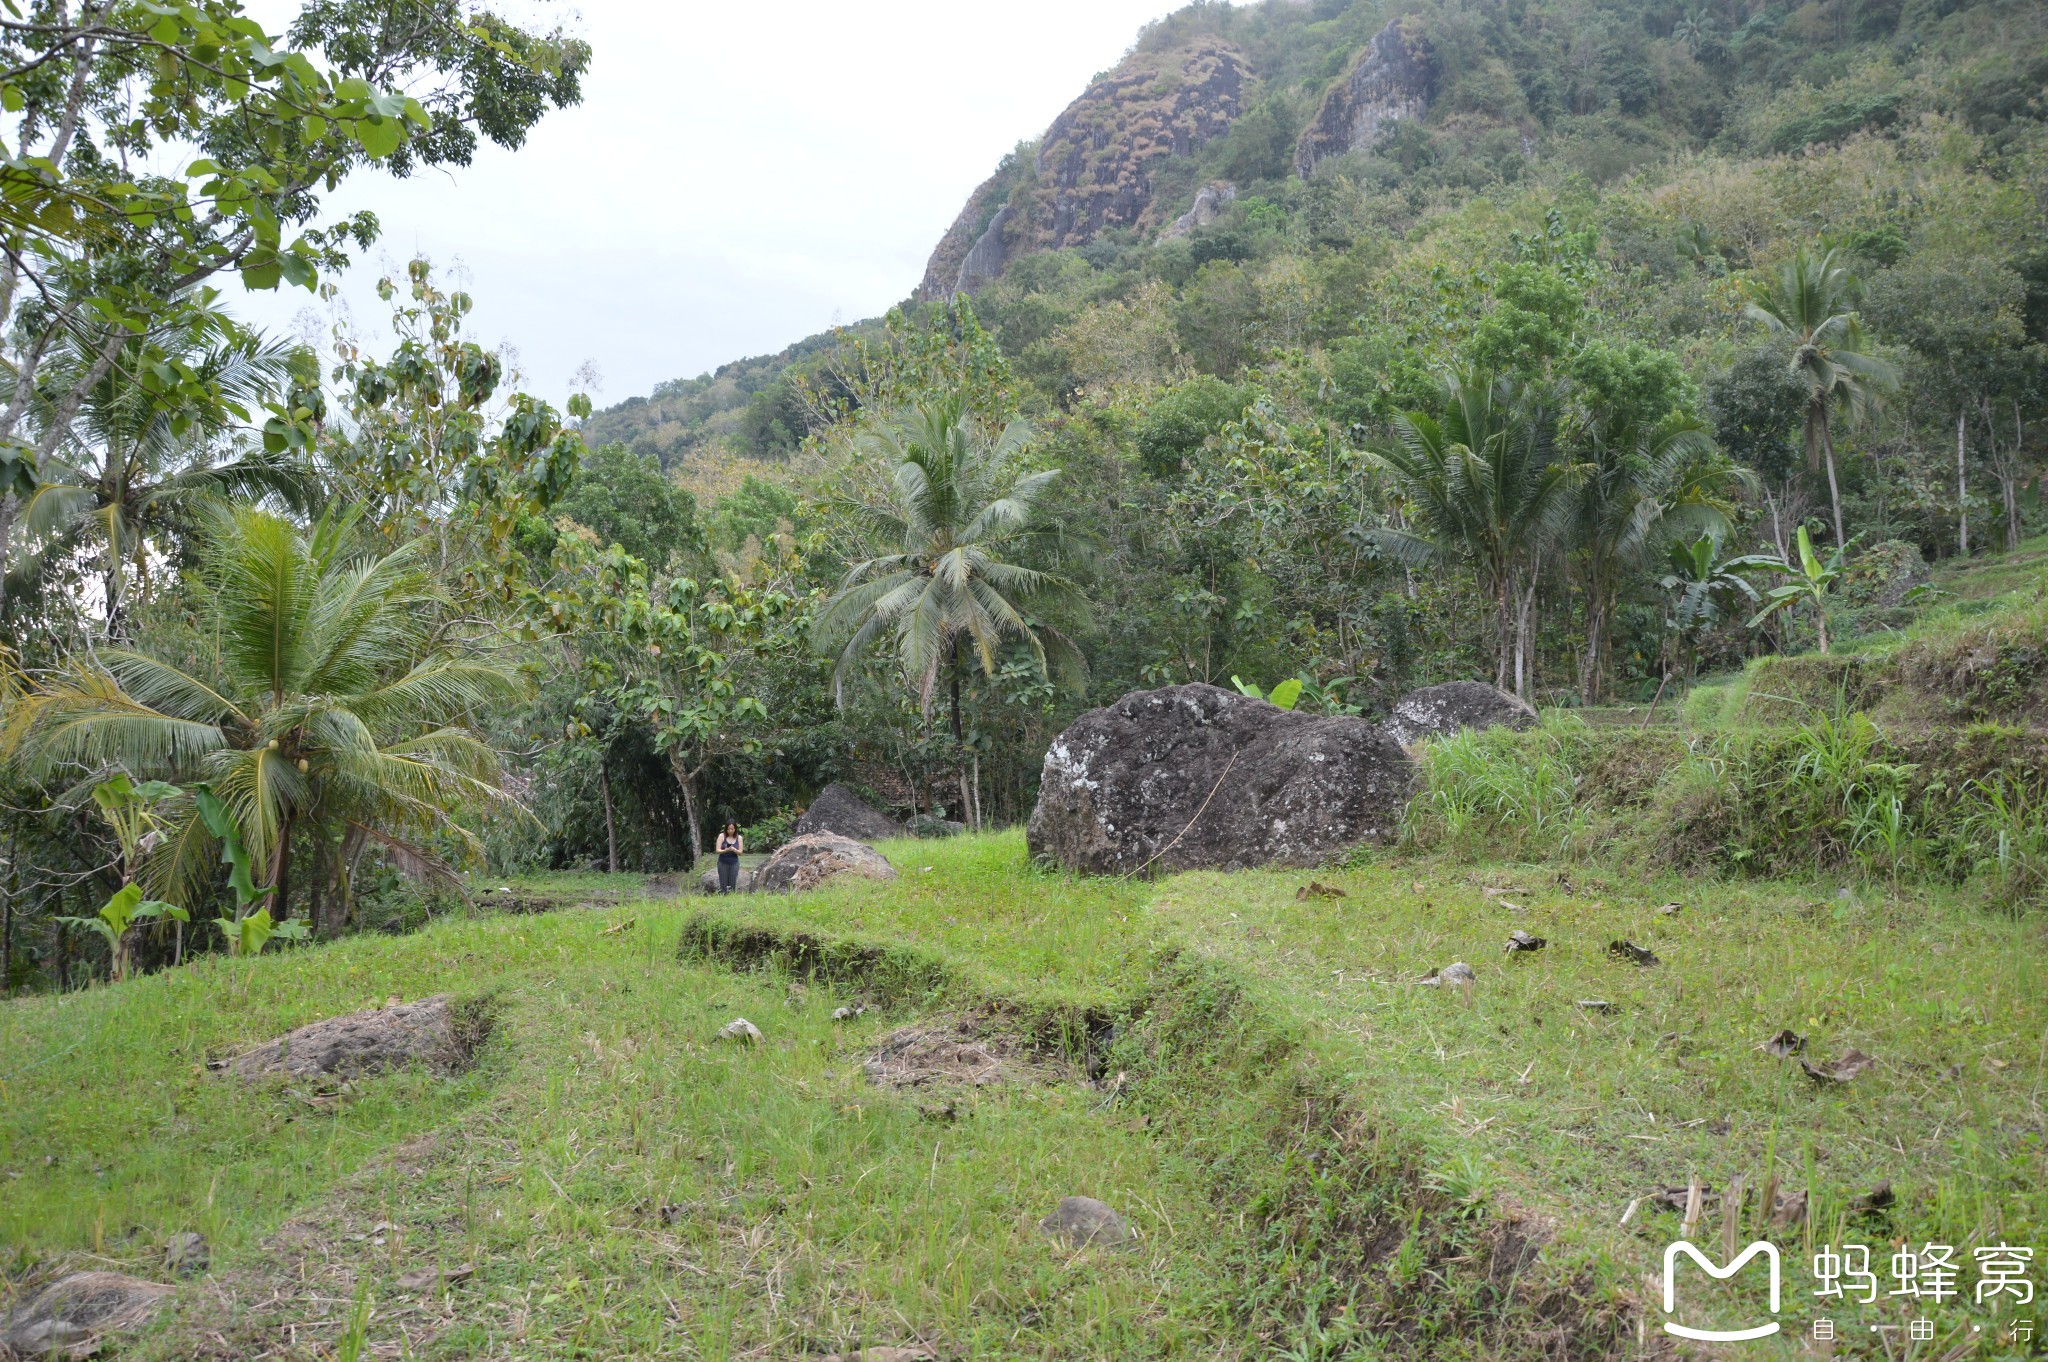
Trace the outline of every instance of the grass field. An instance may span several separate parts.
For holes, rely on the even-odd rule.
[[[679,900],[439,921],[422,931],[191,968],[0,1009],[0,1238],[23,1285],[65,1266],[116,1264],[154,1276],[168,1235],[198,1229],[216,1255],[136,1357],[798,1357],[868,1344],[926,1344],[943,1357],[1626,1356],[1658,1304],[1646,1283],[1679,1216],[1638,1199],[1663,1187],[1748,1181],[1740,1230],[1764,1228],[1763,1186],[1809,1193],[1805,1214],[1773,1231],[1793,1265],[1826,1242],[2042,1243],[2048,1020],[2040,919],[1987,914],[1971,902],[1823,883],[1714,886],[1388,855],[1314,877],[1345,896],[1297,901],[1305,873],[1189,874],[1153,884],[1079,880],[1030,870],[1016,834],[885,846],[903,879],[785,899]],[[476,1070],[449,1080],[408,1072],[333,1090],[223,1081],[203,1064],[315,1018],[441,991],[487,1000],[497,1023]],[[897,1025],[940,1017],[1011,1038],[1020,1078],[988,1089],[889,1091],[870,1083],[859,1062]],[[1099,1196],[1132,1220],[1135,1248],[1070,1250],[1034,1227],[1067,1194]],[[1802,1033],[1816,1063],[1857,1048],[1878,1061],[1849,1084],[1822,1086],[1755,1046],[1783,1026]],[[1949,1302],[1942,1346],[1995,1358],[2006,1312]],[[1470,989],[1418,987],[1416,978],[1456,959],[1476,970]],[[1812,1313],[1803,1271],[1787,1270],[1791,1329]],[[766,1034],[756,1049],[713,1039],[739,1014]],[[1501,942],[1516,927],[1549,940],[1544,951],[1509,959]],[[1619,937],[1653,950],[1653,968],[1608,956]],[[1881,1182],[1896,1200],[1875,1212],[1856,1205]],[[830,1013],[854,1000],[875,1009],[848,1023]],[[1904,1320],[1888,1298],[1866,1320]]]

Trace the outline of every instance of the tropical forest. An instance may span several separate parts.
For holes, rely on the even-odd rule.
[[[2048,1344],[2048,136],[2048,7],[2024,0],[1198,0],[1142,26],[1047,126],[1001,148],[893,307],[610,403],[593,382],[551,389],[485,327],[461,262],[396,250],[410,228],[353,206],[352,185],[463,176],[575,110],[608,77],[574,12],[456,0],[3,0],[0,22],[0,1359],[1602,1359],[2026,1359]],[[328,302],[375,260],[374,313],[294,333],[251,315],[257,295]],[[932,75],[932,117],[981,58]]]

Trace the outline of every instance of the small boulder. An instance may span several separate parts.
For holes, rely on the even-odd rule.
[[[1397,701],[1384,727],[1405,748],[1425,739],[1447,737],[1466,729],[1487,729],[1501,725],[1518,730],[1529,728],[1539,720],[1536,711],[1524,701],[1487,683],[1458,681],[1421,688]]]
[[[870,805],[845,785],[835,783],[827,786],[814,798],[797,822],[795,832],[798,837],[816,833],[829,833],[864,842],[904,836],[904,827]]]
[[[460,1025],[449,996],[444,993],[410,1004],[397,1004],[312,1023],[228,1061],[226,1070],[247,1079],[275,1073],[301,1077],[317,1073],[353,1077],[382,1073],[417,1063],[444,1077],[467,1069],[480,1036],[474,1024]]]
[[[1041,1221],[1038,1227],[1042,1232],[1064,1240],[1073,1247],[1080,1248],[1092,1245],[1115,1246],[1129,1241],[1133,1236],[1128,1222],[1105,1203],[1090,1197],[1070,1196],[1061,1199],[1056,1210]]]
[[[719,1030],[716,1038],[749,1046],[763,1041],[763,1033],[752,1023],[743,1017],[738,1017]]]
[[[814,889],[832,879],[844,875],[879,880],[895,880],[896,870],[882,855],[863,842],[829,832],[801,835],[786,843],[753,872],[748,887],[755,892],[800,892]]]
[[[173,1292],[173,1287],[107,1271],[70,1274],[47,1286],[0,1321],[0,1354],[28,1358],[58,1357],[85,1358],[99,1351],[101,1335],[135,1329],[148,1322]]]
[[[1317,866],[1356,845],[1393,838],[1413,780],[1413,762],[1379,726],[1359,719],[1285,711],[1260,700],[1199,683],[1130,693],[1114,704],[1084,714],[1054,740],[1045,758],[1039,796],[1027,830],[1032,856],[1090,873],[1120,875],[1205,868],[1232,869],[1266,865]]]
[[[201,1234],[190,1230],[171,1235],[166,1243],[165,1260],[167,1270],[178,1276],[189,1276],[204,1273],[210,1265],[210,1245]]]
[[[912,836],[922,839],[938,839],[959,835],[966,830],[963,823],[929,814],[919,814],[908,821],[905,828]]]

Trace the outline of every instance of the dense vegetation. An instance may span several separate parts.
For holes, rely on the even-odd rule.
[[[501,391],[501,361],[462,335],[469,299],[443,290],[424,260],[387,286],[398,338],[384,354],[351,335],[317,356],[255,338],[197,293],[133,219],[74,214],[29,256],[83,294],[76,323],[46,314],[54,285],[17,303],[21,456],[10,467],[9,984],[73,983],[109,966],[93,916],[129,883],[152,911],[350,931],[460,896],[463,869],[683,868],[726,817],[770,845],[823,783],[845,779],[899,811],[1003,825],[1029,811],[1045,743],[1080,709],[1134,688],[1194,680],[1264,689],[1294,678],[1304,707],[1373,716],[1417,683],[1479,676],[1552,707],[1674,706],[1694,679],[1761,656],[1848,655],[1911,616],[1932,561],[2007,551],[2033,530],[2048,313],[2048,109],[2039,98],[2048,26],[2029,4],[1480,6],[1192,6],[1145,30],[1125,66],[1194,45],[1237,53],[1251,77],[1224,132],[1153,165],[1161,218],[1219,179],[1236,189],[1213,221],[1185,232],[1109,226],[1064,249],[1020,250],[972,296],[928,300],[596,414]],[[585,54],[566,39],[523,34],[481,65],[408,31],[420,71],[449,70],[441,96],[332,114],[357,140],[321,154],[403,171],[520,129],[575,93]],[[1326,93],[1389,22],[1430,64],[1427,111],[1387,123],[1372,146],[1304,161],[1296,152]],[[277,277],[305,282],[375,224],[318,226],[310,188],[274,216],[310,226]],[[168,917],[113,933],[145,964],[229,940]],[[310,10],[294,37],[345,61],[365,16],[344,5]],[[92,791],[120,771],[145,793],[102,816]],[[1024,147],[982,193],[1017,192],[1037,173]],[[234,147],[245,158],[313,155],[289,139]],[[146,260],[155,294],[109,279]],[[131,333],[115,303],[161,319]]]

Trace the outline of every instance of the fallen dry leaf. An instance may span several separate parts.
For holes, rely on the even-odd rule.
[[[1608,953],[1615,958],[1631,962],[1640,967],[1651,967],[1660,964],[1659,957],[1649,950],[1626,940],[1614,940],[1608,947]]]
[[[1818,1066],[1802,1059],[1801,1066],[1808,1077],[1818,1084],[1845,1083],[1853,1080],[1875,1063],[1874,1058],[1852,1048],[1833,1064]]]
[[[1787,1028],[1781,1030],[1755,1048],[1781,1058],[1788,1058],[1803,1052],[1807,1038]]]

